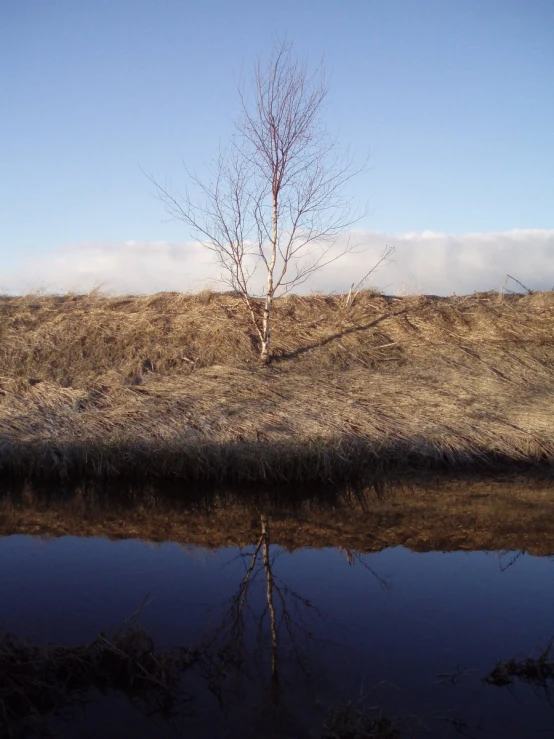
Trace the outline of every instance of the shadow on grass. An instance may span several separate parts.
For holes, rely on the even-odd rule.
[[[356,334],[373,328],[389,318],[394,318],[408,313],[408,307],[399,311],[387,313],[368,323],[363,325],[349,327],[339,332],[335,332],[320,340],[291,351],[279,353],[275,353],[272,357],[271,362],[276,364],[279,362],[296,358],[313,350],[322,348],[333,342],[350,335]]]

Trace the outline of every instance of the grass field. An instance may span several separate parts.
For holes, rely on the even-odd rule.
[[[84,295],[0,297],[0,474],[22,477],[164,477],[208,481],[337,482],[366,478],[385,472],[454,468],[473,469],[551,466],[554,461],[554,293],[536,293],[523,296],[488,293],[446,298],[427,296],[396,298],[365,291],[349,306],[345,295],[288,296],[276,302],[273,337],[275,360],[267,367],[259,365],[255,334],[239,299],[230,294],[202,293],[195,295],[164,293],[146,297],[110,297],[95,293]]]

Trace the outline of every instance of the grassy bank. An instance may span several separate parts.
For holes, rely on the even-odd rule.
[[[211,481],[341,482],[393,471],[399,474],[425,469],[551,466],[554,459],[554,381],[554,293],[504,296],[494,293],[448,298],[425,297],[392,298],[365,292],[348,307],[345,296],[290,296],[276,302],[274,335],[275,361],[268,367],[259,366],[254,333],[238,297],[211,293],[114,298],[99,295],[1,297],[0,307],[0,474],[30,477],[163,477]]]

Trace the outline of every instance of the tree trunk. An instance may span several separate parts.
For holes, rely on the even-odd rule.
[[[271,361],[271,322],[272,296],[269,292],[269,287],[270,277],[268,273],[268,290],[264,307],[263,316],[261,350],[260,359],[262,363],[267,364]]]
[[[260,358],[263,364],[268,364],[271,360],[271,313],[273,304],[274,290],[273,276],[276,262],[277,250],[278,228],[278,193],[274,185],[272,222],[273,230],[271,244],[271,254],[268,266],[266,290],[266,296],[263,314],[262,335],[262,344]]]

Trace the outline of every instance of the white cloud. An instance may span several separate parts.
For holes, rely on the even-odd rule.
[[[350,235],[359,246],[359,253],[348,254],[312,277],[300,290],[306,294],[314,290],[330,292],[345,291],[362,276],[376,260],[386,245],[395,247],[395,261],[371,276],[369,283],[378,286],[388,293],[419,292],[447,295],[500,288],[509,273],[531,289],[551,289],[554,285],[554,230],[534,229],[492,233],[473,233],[457,236],[451,234],[430,232],[393,234],[365,231],[354,232]],[[120,293],[148,293],[162,291],[193,291],[206,287],[217,287],[218,270],[211,253],[196,243],[140,242],[129,241],[116,244],[77,244],[42,253],[16,268],[11,275],[4,274],[0,287],[5,292],[19,293],[42,288],[49,292],[86,291],[98,286],[108,291]]]

